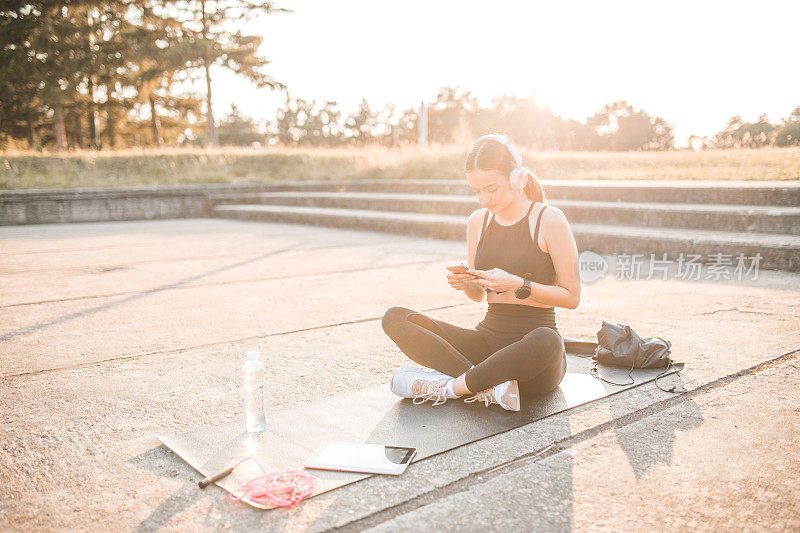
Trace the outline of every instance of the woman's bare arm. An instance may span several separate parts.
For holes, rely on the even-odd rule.
[[[577,248],[573,233],[569,224],[562,211],[556,207],[549,206],[543,214],[542,219],[543,232],[548,251],[553,263],[558,284],[554,286],[531,282],[531,298],[535,300],[552,306],[573,309],[577,307],[580,301],[581,287],[579,273]]]
[[[468,268],[475,269],[475,258],[477,246],[478,235],[481,228],[483,219],[485,215],[485,207],[475,211],[469,216],[467,226]],[[479,302],[483,300],[485,293],[485,289],[479,285],[471,284],[463,290],[467,296],[474,301]]]

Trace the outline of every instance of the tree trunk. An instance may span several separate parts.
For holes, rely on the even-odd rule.
[[[204,63],[207,85],[207,110],[208,132],[207,147],[217,147],[217,138],[213,112],[212,101],[211,79],[209,65],[206,60]]]
[[[108,138],[109,146],[113,150],[116,146],[116,114],[112,104],[107,107],[107,120],[106,133]]]
[[[203,62],[205,71],[207,86],[207,122],[208,126],[207,147],[217,147],[217,138],[213,112],[210,67],[210,62],[207,53],[207,48],[204,49]],[[204,47],[208,45],[208,24],[206,12],[206,0],[200,0],[202,32],[203,43]]]
[[[66,138],[64,120],[63,106],[57,103],[54,107],[54,132],[57,152],[62,152],[66,150]]]
[[[96,106],[95,91],[95,83],[93,75],[90,73],[87,78],[88,86],[88,92],[90,100],[88,117],[89,121],[89,140],[90,148],[96,150],[100,150],[101,146],[100,142],[99,123],[99,118]],[[94,49],[95,35],[93,25],[95,9],[90,9],[87,13],[87,22],[90,28],[88,36],[89,51]]]
[[[28,148],[31,150],[38,150],[39,148],[38,141],[36,137],[34,126],[34,113],[32,108],[28,106],[27,111],[26,121],[27,131],[27,136]]]
[[[79,110],[74,113],[74,123],[76,138],[76,142],[79,149],[85,148],[85,138],[82,117]]]
[[[151,94],[149,98],[150,107],[151,113],[151,124],[153,135],[153,139],[155,144],[160,147],[163,146],[163,141],[162,128],[159,116],[158,116],[156,107],[155,102],[155,97]]]
[[[91,75],[88,79],[88,84],[90,101],[88,118],[89,120],[89,144],[92,149],[99,150],[101,146],[99,136],[99,120],[95,102],[95,92],[94,88],[95,86]]]

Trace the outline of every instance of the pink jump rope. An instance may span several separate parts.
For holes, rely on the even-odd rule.
[[[238,466],[246,461],[251,460],[256,463],[263,474],[246,482],[238,489],[228,494],[229,501],[239,501],[246,498],[255,503],[266,506],[285,507],[293,506],[312,494],[318,478],[305,471],[297,470],[267,472],[255,457],[246,457],[228,469],[210,478],[206,478],[199,482],[200,488],[204,488],[228,475]]]

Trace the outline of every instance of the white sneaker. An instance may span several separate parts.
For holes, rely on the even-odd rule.
[[[437,371],[426,371],[413,367],[405,367],[396,372],[391,381],[391,389],[394,394],[406,398],[412,398],[415,405],[423,403],[429,400],[433,400],[433,407],[442,404],[449,398],[457,398],[457,396],[447,396],[446,383],[452,377]]]
[[[520,395],[517,380],[510,380],[478,393],[474,396],[463,400],[467,402],[484,401],[487,407],[494,403],[499,404],[504,410],[516,411],[520,411]]]

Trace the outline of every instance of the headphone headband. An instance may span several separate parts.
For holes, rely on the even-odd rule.
[[[511,143],[509,139],[503,136],[495,134],[488,134],[480,137],[474,141],[473,148],[485,140],[494,140],[504,145],[512,156],[515,162],[515,167],[511,172],[509,176],[509,184],[514,188],[522,190],[528,182],[528,174],[529,170],[523,167],[521,156]],[[480,151],[480,147],[475,157],[477,167],[477,159]]]
[[[516,164],[516,167],[522,167],[522,160],[520,155],[518,152],[507,138],[503,136],[495,134],[488,134],[480,137],[474,141],[473,146],[477,145],[482,141],[491,139],[497,141],[505,146],[512,156]]]

